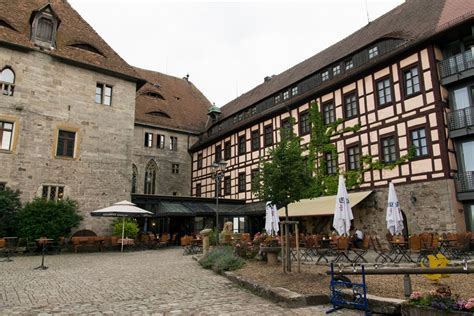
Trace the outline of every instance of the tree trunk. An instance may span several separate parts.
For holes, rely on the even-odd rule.
[[[286,225],[285,234],[286,253],[287,271],[290,272],[291,272],[291,256],[289,238],[289,227],[288,220],[289,222],[288,211],[288,205],[285,205],[285,221],[286,219],[285,227]]]

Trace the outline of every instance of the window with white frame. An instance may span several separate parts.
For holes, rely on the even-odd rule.
[[[95,102],[99,104],[109,105],[110,106],[111,105],[112,97],[112,86],[100,83],[97,83],[96,88],[96,93]]]
[[[170,150],[175,151],[179,150],[178,149],[178,143],[177,145],[178,138],[173,136],[171,136],[170,139]]]
[[[341,73],[341,69],[340,65],[336,65],[338,66],[333,67],[333,76],[339,75]]]
[[[149,148],[153,147],[153,134],[151,133],[145,133],[145,137],[144,144],[145,147],[149,147]]]
[[[292,96],[294,96],[298,94],[298,86],[296,86],[292,88],[291,93],[292,91]]]
[[[377,56],[378,56],[379,52],[378,54],[378,48],[379,47],[375,46],[371,48],[370,47],[368,54],[369,52],[369,59],[371,59]]]
[[[275,103],[276,104],[277,104],[281,102],[281,97],[282,96],[278,95],[277,96],[276,95],[274,99]]]
[[[157,134],[157,148],[163,149],[165,146],[165,135]]]
[[[14,91],[15,75],[12,69],[8,68],[4,68],[0,73],[0,88],[1,94],[8,96],[13,96]]]
[[[322,81],[325,81],[329,79],[329,71],[326,71],[322,73],[321,78],[322,76]]]
[[[348,59],[345,63],[345,70],[348,70],[353,68],[354,66],[353,61],[351,58],[349,61]]]
[[[245,231],[245,217],[234,217],[233,220],[233,232],[236,233],[244,233]]]
[[[5,121],[0,121],[0,149],[3,150],[11,151],[12,150],[12,146],[13,134],[14,123]]]
[[[289,99],[290,95],[289,91],[285,91],[283,94],[283,99],[285,100]]]

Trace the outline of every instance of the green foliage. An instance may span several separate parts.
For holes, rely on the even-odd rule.
[[[311,138],[308,147],[309,155],[308,166],[310,174],[313,174],[312,182],[308,193],[310,197],[317,197],[327,195],[333,195],[337,193],[338,181],[339,174],[343,174],[346,178],[346,184],[347,188],[355,188],[363,183],[365,172],[372,170],[392,169],[412,159],[415,154],[415,148],[411,147],[406,155],[402,156],[393,163],[386,163],[375,159],[369,155],[362,155],[360,161],[362,167],[358,170],[341,171],[337,165],[335,174],[328,174],[327,167],[326,154],[331,153],[332,157],[338,157],[336,145],[331,142],[331,139],[345,133],[354,133],[360,130],[360,124],[340,129],[343,120],[339,119],[328,125],[324,124],[323,118],[317,103],[313,102],[310,107],[310,119],[312,126]]]
[[[35,198],[32,202],[27,203],[18,213],[18,232],[21,237],[25,237],[31,239],[37,239],[40,237],[45,236],[52,239],[57,239],[61,236],[66,236],[70,233],[72,228],[78,226],[82,218],[78,213],[77,208],[77,202],[70,199],[68,199],[57,201],[47,200],[39,198]]]
[[[199,262],[203,268],[208,269],[212,269],[217,272],[220,273],[224,271],[231,271],[236,270],[242,267],[245,263],[244,259],[241,258],[234,255],[232,247],[228,246],[224,246],[218,248],[211,251],[205,256],[201,258]]]
[[[135,219],[127,218],[126,217],[124,224],[124,236],[127,238],[132,238],[133,240],[137,236],[139,229],[138,225]],[[114,229],[113,231],[113,235],[116,236],[122,236],[123,219],[122,218],[118,218],[114,220],[113,224],[112,224]]]
[[[307,197],[307,190],[311,181],[311,175],[308,171],[307,163],[302,155],[303,151],[300,145],[300,138],[296,136],[293,130],[294,121],[292,120],[289,128],[280,130],[281,140],[274,148],[270,149],[268,160],[261,159],[260,164],[260,169],[252,185],[252,190],[259,199],[263,201],[271,201],[275,204],[281,206],[286,206],[292,202],[296,202],[303,198]]]
[[[0,192],[0,236],[17,236],[16,228],[17,230],[17,219],[18,213],[21,208],[21,204],[19,196],[21,192],[11,190],[10,188],[6,188],[6,189]]]

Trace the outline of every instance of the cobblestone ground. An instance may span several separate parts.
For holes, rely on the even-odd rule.
[[[0,315],[20,314],[24,315],[79,314],[108,315],[112,314],[129,315],[168,315],[172,314],[203,315],[323,315],[329,306],[318,306],[295,309],[287,309],[250,293],[237,287],[225,278],[203,269],[189,256],[182,256],[182,249],[161,249],[163,250],[120,253],[90,253],[54,255],[44,257],[49,270],[33,270],[42,261],[40,256],[16,257],[13,262],[0,262]],[[346,315],[362,315],[358,312],[344,310],[333,314]]]

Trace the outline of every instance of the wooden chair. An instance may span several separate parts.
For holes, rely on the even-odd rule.
[[[334,262],[338,262],[342,259],[346,259],[348,261],[352,263],[352,261],[349,256],[349,252],[350,238],[345,236],[340,236],[337,240],[337,244],[336,253],[337,255],[334,261]]]
[[[408,245],[410,253],[411,256],[413,254],[418,255],[417,262],[427,262],[427,258],[422,251],[422,241],[419,235],[413,235],[409,237],[408,241]]]
[[[379,262],[380,259],[382,263],[389,262],[393,261],[390,255],[391,251],[391,250],[385,247],[383,247],[378,236],[376,235],[371,235],[370,238],[372,245],[373,248],[377,255],[375,262]]]
[[[353,248],[352,250],[355,254],[356,255],[352,261],[354,263],[356,263],[360,261],[367,263],[367,261],[364,256],[366,255],[369,249],[370,241],[370,236],[366,234],[365,234],[363,239],[362,246],[361,248]]]
[[[162,236],[159,241],[160,246],[169,246],[170,238],[170,234],[168,233],[163,233]]]

